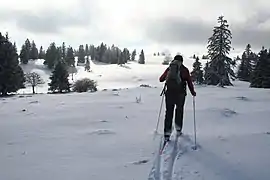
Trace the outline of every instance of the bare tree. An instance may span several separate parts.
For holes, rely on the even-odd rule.
[[[26,79],[26,83],[32,86],[33,94],[35,94],[35,87],[38,85],[46,83],[42,80],[42,79],[39,74],[35,72],[30,72],[32,73],[27,73],[25,77]]]

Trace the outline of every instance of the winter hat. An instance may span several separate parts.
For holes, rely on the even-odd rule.
[[[176,55],[174,58],[174,60],[180,61],[183,62],[183,57],[180,55]]]

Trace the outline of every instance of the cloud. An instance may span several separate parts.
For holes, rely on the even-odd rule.
[[[226,1],[202,0],[193,0],[189,1],[181,0],[170,0],[170,2],[158,0],[140,0],[134,1],[116,0],[112,1],[104,0],[71,0],[67,1],[61,0],[39,0],[37,4],[35,0],[9,0],[2,3],[0,9],[0,21],[2,29],[9,31],[14,40],[22,42],[27,38],[33,39],[41,44],[47,44],[52,41],[66,42],[75,46],[79,44],[91,43],[98,44],[103,41],[107,44],[112,44],[124,46],[136,46],[140,49],[142,44],[152,46],[161,47],[165,46],[169,48],[173,46],[188,46],[192,48],[199,46],[206,47],[208,39],[212,34],[214,25],[217,25],[217,17],[223,14],[228,21],[232,32],[233,40],[233,47],[238,46],[242,48],[249,42],[253,47],[269,46],[268,41],[269,37],[268,32],[270,28],[270,14],[268,10],[270,6],[270,1],[260,0],[256,1],[250,0],[230,0]]]
[[[69,11],[60,10],[52,9],[47,9],[43,10],[39,10],[38,12],[34,12],[23,10],[18,10],[0,11],[0,21],[5,22],[9,21],[13,21],[19,29],[27,31],[32,33],[45,34],[50,34],[61,33],[65,28],[82,27],[87,27],[91,22],[91,18],[82,11],[75,11],[77,10]]]
[[[212,31],[211,29],[211,25],[210,25],[199,20],[190,20],[182,18],[176,17],[167,17],[161,19],[149,21],[146,28],[145,35],[152,40],[156,42],[172,44],[203,44],[207,43],[207,38],[211,36]]]
[[[209,37],[212,35],[214,26],[218,23],[212,23],[198,19],[190,19],[178,17],[166,17],[164,18],[154,19],[150,20],[146,27],[145,32],[145,36],[149,38],[152,42],[159,43],[166,43],[172,45],[185,44],[189,45],[196,44],[201,44],[206,45]],[[256,48],[261,48],[262,46],[266,46],[270,47],[270,13],[266,12],[259,12],[241,22],[228,22],[232,33],[232,42],[234,47],[243,47],[249,43]]]

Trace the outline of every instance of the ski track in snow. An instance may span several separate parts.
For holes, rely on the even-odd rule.
[[[175,164],[184,153],[188,152],[188,150],[193,150],[192,148],[193,146],[192,141],[188,135],[183,135],[179,137],[176,137],[176,135],[172,136],[171,139],[166,145],[163,150],[162,155],[160,152],[163,143],[163,139],[161,137],[160,144],[158,151],[156,151],[156,155],[154,163],[149,175],[148,180],[174,180],[179,179],[179,177],[175,177],[175,173],[176,175],[178,174],[178,170],[175,165]],[[201,146],[197,144],[197,151],[200,147]],[[184,147],[182,144],[184,141]]]

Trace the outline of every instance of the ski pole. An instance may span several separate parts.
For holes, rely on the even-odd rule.
[[[156,131],[155,132],[157,133],[158,128],[160,120],[161,111],[163,106],[164,97],[164,93],[162,96],[162,98],[159,112],[158,119],[156,127]]]
[[[194,148],[196,151],[197,147],[196,136],[196,125],[195,112],[195,96],[193,96],[193,109],[194,123],[194,138],[195,144]]]
[[[160,120],[161,111],[163,106],[164,97],[165,93],[165,84],[160,95],[161,97],[162,95],[162,98],[159,112],[157,123],[155,133],[157,133]]]

